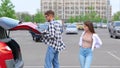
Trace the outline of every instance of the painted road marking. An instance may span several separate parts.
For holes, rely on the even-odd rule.
[[[116,59],[120,61],[120,58],[111,52],[107,52],[108,54],[112,56]]]

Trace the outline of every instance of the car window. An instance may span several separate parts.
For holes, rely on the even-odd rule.
[[[48,25],[46,24],[40,24],[39,23],[38,28],[46,30],[48,29]]]
[[[115,25],[116,26],[120,26],[120,22],[116,22]]]

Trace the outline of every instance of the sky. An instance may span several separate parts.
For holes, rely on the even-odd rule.
[[[32,14],[36,13],[37,9],[40,9],[40,0],[11,0],[11,1],[15,6],[15,8],[14,8],[16,12],[27,12],[31,14]],[[110,1],[112,8],[112,15],[116,12],[120,10],[120,0],[110,0]],[[1,0],[0,1],[1,3]]]

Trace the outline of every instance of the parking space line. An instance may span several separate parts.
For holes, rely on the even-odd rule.
[[[91,66],[91,68],[120,68],[120,66]],[[24,68],[44,68],[44,66],[24,66]],[[80,66],[60,66],[60,68],[80,68]]]
[[[108,54],[112,56],[116,59],[120,61],[120,58],[111,52],[107,52]]]

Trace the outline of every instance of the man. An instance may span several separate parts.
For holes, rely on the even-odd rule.
[[[44,38],[43,43],[44,41],[47,46],[48,44],[48,48],[46,54],[45,63],[44,67],[47,68],[53,68],[51,67],[56,68],[60,68],[59,65],[59,60],[58,55],[59,57],[59,52],[63,50],[64,48],[65,50],[65,46],[62,40],[62,38],[61,33],[62,35],[61,30],[60,23],[58,23],[58,22],[54,20],[54,12],[51,10],[48,11],[47,12],[46,10],[45,15],[47,22],[49,22],[48,26],[48,30],[47,31],[44,35]]]

